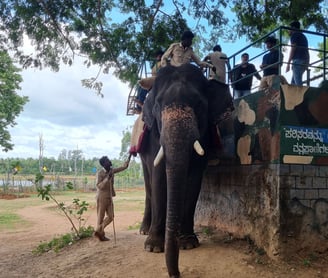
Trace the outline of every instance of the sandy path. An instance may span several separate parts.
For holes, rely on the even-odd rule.
[[[117,212],[115,218],[117,241],[115,245],[113,238],[112,226],[107,229],[107,234],[112,240],[108,242],[100,242],[94,238],[83,240],[56,253],[51,251],[40,256],[32,255],[31,250],[37,246],[40,241],[49,241],[56,235],[67,233],[70,226],[66,219],[55,211],[50,209],[51,205],[47,204],[41,206],[29,207],[19,212],[24,219],[29,221],[33,224],[14,232],[0,232],[1,245],[0,250],[0,277],[90,277],[137,278],[141,277],[150,278],[168,277],[165,265],[164,254],[155,254],[144,251],[143,246],[145,236],[139,235],[137,230],[128,230],[128,227],[133,225],[143,217],[140,213],[132,212]],[[203,278],[238,277],[242,278],[253,277],[277,278],[284,277],[328,277],[327,260],[318,262],[310,267],[306,267],[300,263],[280,263],[269,260],[266,256],[260,256],[244,241],[234,241],[227,243],[223,235],[217,235],[210,238],[200,236],[201,246],[193,250],[180,252],[180,270],[183,278]],[[94,210],[89,210],[88,224],[93,225],[96,221],[96,214]]]

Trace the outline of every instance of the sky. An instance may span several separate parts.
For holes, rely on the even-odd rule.
[[[57,158],[62,150],[82,150],[85,158],[99,157],[103,155],[107,155],[112,158],[118,158],[121,148],[122,132],[134,123],[136,116],[126,116],[126,106],[130,88],[111,74],[102,75],[104,97],[97,96],[93,90],[82,87],[81,79],[96,76],[97,72],[97,67],[87,69],[82,65],[80,60],[72,67],[64,66],[56,73],[48,69],[39,70],[33,69],[24,70],[22,74],[23,80],[19,95],[29,96],[29,102],[24,106],[24,110],[17,119],[17,125],[9,129],[15,149],[6,153],[0,151],[0,158],[14,157],[23,158],[39,158],[39,139],[41,134],[44,144],[43,156]]]
[[[33,69],[28,69],[21,72],[23,80],[19,94],[29,97],[29,102],[24,106],[24,110],[16,120],[17,125],[9,129],[14,147],[12,151],[0,152],[0,158],[39,158],[39,139],[41,135],[44,143],[43,156],[57,159],[62,150],[81,150],[86,159],[108,155],[111,159],[118,158],[121,150],[121,142],[123,131],[132,126],[137,116],[126,116],[126,109],[130,88],[119,80],[112,74],[101,75],[104,98],[96,95],[94,91],[83,87],[81,83],[82,79],[97,76],[98,67],[85,68],[80,60],[76,60],[73,66],[62,66],[59,72],[53,72],[48,69],[39,70]],[[229,56],[246,46],[247,42],[243,38],[233,43],[221,41],[213,42],[213,45],[219,43],[225,53]],[[261,62],[261,56],[254,63],[258,69]],[[31,52],[31,47],[27,42],[25,48]],[[256,49],[257,53],[261,53],[261,49]],[[290,81],[290,73],[286,77]],[[288,55],[284,53],[286,61]]]

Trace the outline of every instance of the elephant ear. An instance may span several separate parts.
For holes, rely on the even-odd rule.
[[[155,101],[154,91],[153,93],[152,89],[148,94],[143,106],[143,120],[148,129],[151,129],[155,120],[155,118],[152,111],[154,107]]]
[[[156,119],[154,115],[159,115],[160,113],[160,107],[158,102],[160,101],[161,97],[159,97],[160,91],[165,91],[165,84],[169,84],[171,83],[164,80],[168,80],[168,76],[171,76],[174,71],[175,67],[167,66],[165,67],[160,69],[157,73],[156,78],[154,81],[153,86],[149,93],[148,94],[143,106],[143,120],[148,128],[149,129],[151,129]]]
[[[208,83],[207,93],[208,95],[208,103],[209,123],[216,124],[222,120],[225,116],[225,114],[229,113],[234,110],[233,99],[228,85],[214,80],[209,80]]]

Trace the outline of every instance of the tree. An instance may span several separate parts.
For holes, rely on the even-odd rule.
[[[7,152],[8,150],[12,150],[14,145],[11,142],[11,136],[8,130],[8,127],[12,127],[16,125],[15,119],[23,110],[23,106],[28,102],[28,98],[24,96],[20,96],[15,92],[20,89],[19,85],[22,79],[19,73],[19,69],[15,67],[10,57],[6,51],[0,51],[0,146],[3,151]]]
[[[126,128],[122,133],[121,146],[121,150],[119,156],[121,160],[126,160],[128,156],[130,144],[131,144],[131,129],[132,127],[128,128]]]
[[[304,28],[307,28],[313,26],[317,32],[327,33],[328,29],[328,11],[327,13],[328,3],[324,0],[314,0],[310,1],[306,0],[288,0],[290,1],[282,0],[247,0],[243,1],[233,0],[233,10],[236,14],[238,23],[237,22],[236,29],[239,35],[246,35],[251,40],[257,39],[281,25],[289,26],[290,23],[295,20],[301,20]]]
[[[150,61],[153,53],[160,48],[165,50],[171,42],[180,40],[181,33],[189,27],[196,33],[201,43],[206,49],[220,38],[220,40],[228,39],[232,40],[244,35],[251,40],[280,25],[288,23],[294,19],[300,19],[305,27],[314,26],[317,31],[328,32],[327,0],[247,0],[243,1],[235,0],[198,0],[190,1],[174,0],[170,1],[158,0],[151,1],[137,0],[102,0],[97,1],[79,0],[69,0],[65,1],[57,0],[7,0],[0,3],[0,46],[4,49],[9,49],[13,51],[17,60],[25,67],[33,66],[38,68],[49,67],[57,71],[61,63],[72,64],[76,55],[82,55],[85,59],[85,66],[96,64],[100,66],[100,72],[108,73],[111,67],[122,81],[127,81],[133,86],[136,82],[139,70],[145,61]],[[100,93],[102,84],[94,78],[83,80],[83,85],[95,89]],[[24,41],[24,35],[28,36],[34,47],[34,53],[24,53],[21,48]],[[234,20],[231,11],[237,16]]]
[[[43,174],[44,170],[43,157],[43,153],[45,148],[44,144],[43,135],[41,134],[39,134],[39,170],[41,175]]]
[[[235,0],[201,1],[171,1],[155,0],[150,4],[140,0],[107,1],[55,0],[50,1],[40,0],[9,0],[0,5],[0,22],[2,47],[12,49],[20,63],[25,66],[50,67],[54,70],[59,70],[60,63],[72,64],[76,54],[85,55],[85,65],[98,64],[103,72],[108,72],[111,67],[115,69],[115,73],[122,81],[129,81],[132,85],[136,82],[139,67],[146,61],[151,60],[152,53],[159,48],[165,49],[173,41],[179,40],[182,31],[189,27],[193,29],[202,37],[208,39],[233,37],[236,33],[240,36],[245,34],[252,39],[257,33],[262,34],[265,29],[288,22],[293,18],[304,19],[305,26],[313,25],[320,31],[327,31],[327,19],[317,11],[323,8],[324,0],[318,1],[294,0],[290,1],[256,0],[239,1]],[[35,53],[27,55],[22,52],[20,48],[24,40],[24,33],[31,39],[35,48]],[[229,20],[226,12],[230,7],[235,12],[238,20],[234,25],[229,25]],[[94,79],[84,80],[85,86],[101,89],[101,84],[97,84]]]

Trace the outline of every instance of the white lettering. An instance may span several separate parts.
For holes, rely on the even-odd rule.
[[[298,154],[299,155],[316,155],[314,154],[328,155],[328,146],[327,146],[323,144],[316,143],[313,147],[313,145],[306,145],[303,143],[295,143],[297,144],[293,145],[293,152]]]
[[[311,141],[316,142],[318,141],[322,143],[324,142],[324,132],[320,131],[321,130],[316,130],[305,128],[295,128],[289,127],[291,128],[284,128],[285,138],[290,139],[296,139],[297,141],[304,140],[313,140]]]

